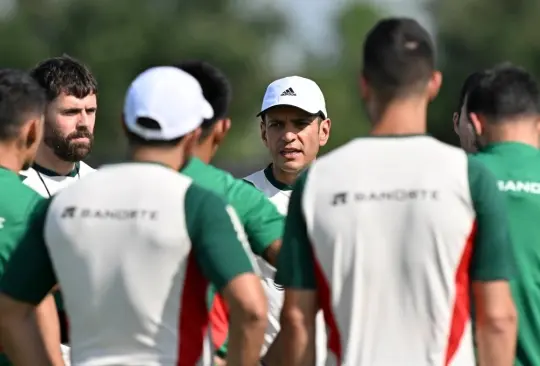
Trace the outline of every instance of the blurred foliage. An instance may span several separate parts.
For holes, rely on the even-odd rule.
[[[221,163],[244,165],[253,164],[253,156],[262,151],[255,114],[258,110],[264,90],[269,82],[285,75],[273,69],[270,62],[276,41],[282,41],[288,36],[285,16],[270,5],[257,11],[238,0],[208,0],[200,1],[154,0],[19,0],[15,11],[0,19],[0,63],[4,67],[30,68],[42,59],[67,53],[87,63],[96,75],[100,86],[96,146],[92,162],[103,162],[123,158],[124,144],[119,124],[125,90],[134,76],[145,68],[153,65],[174,63],[184,59],[199,58],[206,59],[226,72],[233,84],[234,96],[230,114],[233,119],[233,129],[218,157]],[[443,89],[431,107],[429,129],[435,136],[449,142],[456,142],[452,129],[451,119],[462,81],[472,71],[508,59],[528,68],[538,75],[540,70],[540,36],[536,29],[536,20],[540,11],[540,2],[536,0],[432,0],[428,2],[436,26],[439,63],[444,76]],[[307,52],[303,67],[293,73],[311,78],[318,82],[326,96],[329,114],[333,122],[331,140],[323,152],[336,147],[356,136],[366,134],[369,128],[358,92],[358,75],[360,70],[363,38],[382,14],[370,5],[349,2],[343,5],[341,13],[333,19],[333,29],[337,32],[338,52],[330,56],[323,56],[301,49],[297,52]]]

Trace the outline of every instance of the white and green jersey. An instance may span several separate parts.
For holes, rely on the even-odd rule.
[[[262,258],[256,256],[258,267],[260,268],[263,278],[263,286],[268,299],[268,325],[265,334],[264,353],[272,343],[280,330],[280,315],[284,299],[284,295],[283,288],[275,283],[275,279],[276,269]],[[292,190],[292,186],[279,182],[272,173],[272,165],[270,164],[264,169],[256,172],[242,179],[250,183],[264,193],[277,208],[282,215],[286,215]],[[322,311],[317,315],[317,321],[319,325],[319,330],[317,333],[317,355],[319,360],[326,358],[326,334],[324,330],[324,321]]]
[[[264,169],[256,172],[242,179],[250,183],[265,194],[274,204],[282,215],[286,215],[292,187],[278,181],[274,176],[272,170],[272,165],[270,164]]]
[[[25,236],[11,258],[13,264],[1,280],[0,287],[4,293],[20,301],[38,304],[58,280],[70,318],[72,365],[85,366],[138,365],[144,366],[211,365],[213,353],[206,330],[208,322],[207,291],[210,282],[220,291],[236,276],[254,271],[243,229],[234,210],[216,195],[192,183],[191,179],[169,168],[154,163],[126,163],[106,166],[84,179],[64,189],[52,198],[37,206],[30,224],[25,227]]]
[[[492,174],[475,157],[469,157],[460,149],[449,146],[427,136],[391,136],[357,139],[317,160],[298,180],[292,193],[276,278],[277,282],[287,288],[311,290],[316,291],[327,322],[329,350],[326,365],[384,366],[393,365],[440,365],[475,366],[470,307],[470,281],[508,281],[515,271],[503,197]]]
[[[42,196],[47,198],[52,197],[55,193],[64,188],[95,170],[85,163],[83,162],[76,162],[73,170],[68,175],[60,175],[55,172],[35,164],[30,168],[19,173],[22,180],[26,185],[30,187]]]

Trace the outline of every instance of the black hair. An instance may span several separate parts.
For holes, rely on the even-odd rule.
[[[521,117],[535,116],[540,114],[540,90],[537,82],[531,74],[523,68],[507,63],[503,63],[487,71],[486,75],[480,81],[477,86],[470,90],[467,99],[467,111],[470,113],[475,113],[484,115],[488,123],[496,124],[506,122],[509,120]]]
[[[9,141],[15,139],[18,135],[23,124],[30,118],[40,117],[44,114],[46,103],[46,98],[44,90],[38,84],[28,73],[20,70],[10,69],[0,69],[0,141]]]
[[[387,103],[393,100],[421,90],[429,80],[435,68],[435,52],[431,38],[426,30],[415,20],[408,18],[387,18],[378,22],[365,39],[363,51],[363,76],[374,90],[377,97],[382,103]]]
[[[466,100],[467,96],[471,90],[478,86],[483,77],[485,77],[487,74],[486,70],[477,71],[472,73],[468,75],[463,84],[460,91],[459,102],[455,111],[460,115],[462,107]]]
[[[147,139],[140,136],[130,131],[126,127],[125,132],[129,145],[134,146],[140,146],[160,148],[170,148],[175,146],[179,144],[182,140],[184,136],[177,138],[169,140],[157,140]],[[159,123],[153,119],[144,117],[141,117],[137,119],[136,123],[143,128],[149,130],[161,130],[161,127]]]
[[[32,76],[46,91],[48,102],[56,99],[62,92],[68,95],[74,96],[78,98],[83,98],[91,94],[97,94],[98,88],[96,80],[87,66],[75,59],[67,55],[47,59],[41,62],[35,67],[30,72]]]
[[[230,82],[223,72],[216,67],[207,62],[199,60],[182,61],[174,66],[188,73],[198,81],[202,89],[204,98],[209,102],[213,109],[214,113],[213,117],[204,121],[201,126],[201,140],[204,140],[210,133],[211,129],[217,121],[226,117],[228,113],[229,104],[232,98],[232,90]]]

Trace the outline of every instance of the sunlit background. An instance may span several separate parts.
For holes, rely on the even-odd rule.
[[[30,68],[42,59],[66,53],[86,63],[97,77],[99,89],[95,148],[89,163],[95,166],[124,158],[125,142],[122,135],[120,121],[124,93],[131,80],[146,67],[177,62],[184,59],[202,58],[221,68],[231,80],[234,93],[230,114],[233,120],[233,128],[226,142],[218,153],[216,164],[240,175],[263,166],[268,160],[259,136],[257,114],[266,85],[278,77],[296,74],[314,79],[321,87],[326,97],[329,115],[333,122],[330,142],[323,153],[367,132],[368,126],[357,91],[357,78],[363,39],[368,29],[384,16],[395,15],[414,17],[428,29],[435,39],[439,53],[438,63],[444,75],[443,90],[430,108],[429,133],[445,141],[455,143],[451,120],[462,81],[472,71],[508,59],[528,68],[536,74],[540,71],[540,33],[537,26],[540,12],[540,0],[386,0],[355,1],[339,0],[27,0],[0,0],[0,67]]]

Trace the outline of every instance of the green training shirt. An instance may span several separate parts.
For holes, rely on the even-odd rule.
[[[497,179],[497,187],[506,196],[510,229],[517,266],[517,271],[515,279],[512,283],[513,296],[518,312],[518,334],[516,356],[516,365],[521,366],[540,365],[540,212],[540,151],[532,146],[515,142],[505,142],[488,145],[474,156],[489,168]]]
[[[22,183],[18,174],[4,168],[0,167],[0,237],[0,276],[4,274],[7,265],[17,244],[28,229],[31,220],[31,214],[35,206],[40,202],[45,201],[40,195]],[[0,365],[10,365],[10,363],[4,355],[0,353]]]
[[[275,240],[280,239],[283,233],[284,225],[284,217],[278,212],[276,207],[272,203],[263,193],[251,185],[240,179],[236,179],[230,174],[211,165],[206,164],[199,159],[194,157],[190,161],[187,166],[182,169],[182,173],[193,179],[195,183],[217,194],[225,199],[236,211],[243,225],[251,247],[252,251],[259,256],[263,256],[264,252]]]

